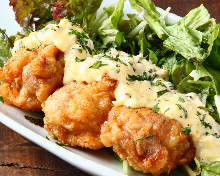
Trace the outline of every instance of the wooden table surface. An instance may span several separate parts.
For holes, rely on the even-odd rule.
[[[40,147],[25,139],[11,130],[1,124],[0,125],[0,176],[88,176],[88,174],[83,172],[72,166],[63,161]],[[159,6],[165,9],[169,6],[173,8],[171,11],[181,16],[185,15],[189,10],[200,5],[202,3],[208,8],[213,17],[217,19],[217,22],[220,22],[220,0],[154,0],[157,6]]]

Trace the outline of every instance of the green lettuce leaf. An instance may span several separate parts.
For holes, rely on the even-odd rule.
[[[3,67],[6,62],[11,56],[11,48],[12,44],[10,40],[7,35],[6,36],[5,30],[0,29],[0,67]]]
[[[210,15],[207,10],[203,5],[191,11],[183,18],[177,23],[173,25],[169,26],[166,25],[163,16],[156,10],[155,6],[151,0],[130,0],[135,8],[140,7],[137,9],[143,8],[145,13],[144,17],[153,31],[157,34],[159,38],[163,40],[163,45],[167,48],[181,55],[185,58],[191,61],[202,62],[208,57],[211,51],[214,41],[217,37],[218,33],[218,28],[216,23],[214,19],[210,18]]]
[[[114,6],[111,6],[103,8],[103,10],[99,16],[97,16],[97,18],[93,21],[92,21],[88,27],[88,29],[87,30],[90,35],[91,38],[95,38],[97,36],[97,32],[99,28],[100,28],[104,21],[108,19],[112,14],[114,11]]]
[[[151,0],[130,0],[130,5],[131,3],[132,7],[139,11],[142,9],[143,10],[145,10],[145,14],[144,17],[146,21],[147,21],[151,28],[159,37],[159,38],[163,38],[168,35],[166,31],[166,28],[165,21],[161,19],[160,18],[161,15],[160,14],[156,9],[155,5],[154,4]]]
[[[64,11],[67,11],[67,16],[72,17],[74,17],[74,20],[78,23],[82,25],[84,27],[88,27],[96,18],[96,13],[100,6],[102,2],[102,0],[62,0],[58,0],[58,2],[60,1],[64,1],[64,7]],[[67,1],[67,3],[65,3],[65,1]],[[62,13],[64,13],[63,11]]]
[[[83,26],[88,26],[91,22],[95,20],[96,16],[96,12],[100,6],[103,0],[46,0],[10,0],[10,5],[14,7],[13,8],[17,22],[23,27],[29,28],[33,30],[41,29],[45,23],[46,23],[54,19],[56,21],[57,21],[66,16],[74,19],[75,21]]]
[[[220,31],[218,37],[214,42],[213,47],[209,57],[208,56],[207,61],[213,68],[217,69],[220,69]],[[220,24],[218,24],[219,28],[220,30]]]
[[[10,0],[10,5],[13,6],[13,11],[14,9],[16,19],[19,24],[23,27],[33,27],[33,29],[38,28],[43,24],[51,20],[52,20],[52,5],[50,0]]]
[[[215,176],[220,175],[220,161],[216,161],[214,162],[213,162],[209,164],[202,163],[201,166],[202,164],[202,169],[201,176]]]
[[[164,41],[164,46],[180,54],[187,59],[199,62],[203,62],[209,55],[212,49],[213,43],[216,38],[217,38],[218,32],[218,28],[216,23],[214,19],[210,18],[210,15],[207,10],[202,4],[201,6],[189,12],[185,17],[175,24],[171,26],[166,27],[166,28],[169,33],[169,37]]]
[[[124,37],[123,33],[119,31],[119,24],[123,15],[123,9],[125,0],[119,0],[115,7],[115,8],[112,14],[107,19],[103,21],[102,25],[99,27],[98,32],[98,33],[102,40],[104,45],[105,46],[109,45],[120,46],[124,39]]]

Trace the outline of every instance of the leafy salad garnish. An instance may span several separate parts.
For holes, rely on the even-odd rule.
[[[194,92],[198,94],[201,100],[205,105],[203,109],[209,112],[216,122],[220,123],[220,118],[218,109],[216,104],[220,104],[220,30],[220,25],[216,23],[215,19],[211,18],[209,13],[203,5],[190,11],[189,13],[175,24],[168,24],[165,20],[170,8],[165,13],[160,14],[151,0],[130,0],[131,6],[139,13],[143,13],[143,19],[137,13],[129,14],[124,14],[123,11],[125,0],[119,0],[115,6],[104,7],[101,13],[97,16],[97,12],[103,0],[34,0],[30,1],[22,0],[10,0],[10,5],[12,5],[14,10],[17,22],[22,26],[24,31],[13,37],[8,37],[4,30],[0,30],[0,67],[3,67],[4,63],[10,58],[13,45],[13,41],[15,37],[21,38],[28,35],[30,31],[41,29],[48,23],[55,23],[64,17],[70,19],[73,24],[80,24],[86,33],[71,32],[76,35],[82,46],[91,52],[87,45],[87,32],[93,41],[97,53],[104,53],[111,47],[124,51],[131,55],[137,55],[141,52],[146,60],[150,60],[159,67],[166,69],[168,73],[166,80],[173,83],[175,89],[180,92],[185,93]],[[212,163],[201,163],[195,159],[196,167],[196,171],[187,166],[186,169],[190,175],[196,175],[209,176],[220,175],[220,162],[216,161]],[[128,75],[128,81],[133,81],[154,80],[155,76],[145,72],[141,75]],[[97,69],[106,65],[99,61],[90,66],[90,68]],[[205,118],[198,114],[201,122],[207,128],[212,128],[205,120]],[[187,118],[187,112],[181,104],[177,104],[177,107],[182,110],[185,118]],[[157,103],[152,110],[157,113],[160,110]],[[191,130],[188,126],[181,131],[188,134]],[[153,85],[166,87],[162,82],[158,81]],[[163,92],[158,92],[158,97],[168,92],[165,88]],[[75,58],[75,62],[83,62],[84,59]],[[178,103],[185,103],[184,99],[180,97]],[[120,62],[120,58],[110,58]],[[128,19],[122,17],[126,15]]]

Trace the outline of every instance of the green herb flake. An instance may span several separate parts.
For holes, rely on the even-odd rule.
[[[186,127],[182,129],[181,132],[187,134],[188,135],[191,131],[191,127]]]
[[[188,113],[186,109],[179,104],[176,104],[180,110],[182,110],[184,114],[184,118],[187,118],[188,117]]]
[[[186,101],[181,97],[179,97],[178,101],[179,101],[183,103]]]
[[[117,68],[116,73],[120,73],[120,69],[118,69]]]
[[[207,136],[209,135],[209,132],[205,132],[204,135]]]
[[[27,48],[26,51],[33,51],[37,49],[39,49],[42,44],[41,43],[38,47],[34,48]]]
[[[157,76],[157,74],[148,74],[145,72],[144,71],[142,75],[128,75],[128,76],[127,80],[131,82],[136,81],[136,80],[139,81],[145,81],[145,80],[149,81],[153,81]]]
[[[158,80],[154,83],[152,84],[155,86],[159,86],[166,87],[166,85],[165,84],[160,81],[162,80]]]
[[[53,133],[51,136],[52,139],[57,140],[58,139]]]
[[[82,62],[86,60],[87,59],[81,59],[77,57],[75,58],[75,62]]]
[[[167,108],[164,112],[164,114],[170,110],[170,108]]]
[[[166,89],[165,90],[159,91],[157,93],[157,97],[159,97],[163,95],[168,92],[170,91]]]
[[[33,51],[37,49],[35,48],[30,48],[32,49],[28,48],[27,47],[26,51]]]
[[[0,96],[0,100],[3,104],[4,102],[4,100],[2,96]]]
[[[88,51],[90,55],[91,53],[92,55],[92,50],[91,49],[88,45],[88,41],[87,41],[89,38],[84,31],[80,32],[75,30],[72,30],[68,33],[71,34],[76,35],[77,39],[79,43],[82,47],[84,49]]]
[[[132,68],[135,73],[136,69],[133,67],[133,63],[131,63],[130,61],[128,62],[129,64]]]
[[[82,53],[84,51],[80,48],[71,48],[75,50],[76,50],[80,53]]]
[[[45,137],[47,138],[45,139],[50,140],[48,136]]]
[[[205,119],[205,115],[203,115],[202,119],[200,119],[201,124],[206,128],[212,129],[212,125],[211,127],[210,123],[206,122]]]
[[[201,114],[198,110],[197,112],[197,116],[200,116]]]
[[[103,57],[105,57],[109,59],[120,63],[126,66],[127,66],[127,64],[119,59],[119,54],[116,55],[116,57],[114,57],[104,54]]]
[[[157,104],[153,106],[152,111],[156,113],[159,111],[159,107],[157,106],[160,104]]]
[[[24,115],[25,119],[36,125],[43,127],[44,125],[44,123],[43,118],[39,118],[31,117],[27,115]]]
[[[218,139],[220,139],[220,135],[216,133],[215,133],[211,135]]]
[[[19,49],[20,51],[23,47],[23,42],[21,40],[19,43]]]
[[[135,142],[137,142],[141,140],[143,140],[150,139],[154,137],[154,135],[151,135],[146,137],[140,138],[135,140]]]
[[[56,142],[57,145],[62,146],[68,146],[68,144],[65,144],[61,142]]]
[[[106,66],[108,64],[103,64],[102,61],[96,61],[94,64],[89,67],[89,68],[98,69],[103,66]]]

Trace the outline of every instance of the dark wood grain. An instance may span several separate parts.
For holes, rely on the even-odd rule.
[[[73,176],[87,176],[89,175],[79,170],[56,157],[40,147],[25,139],[11,130],[0,124],[0,176]],[[220,22],[220,0],[154,0],[157,6],[159,6],[165,9],[169,6],[173,8],[171,11],[183,17],[189,10],[198,6],[202,3],[206,6],[213,17],[217,19],[217,22]]]
[[[1,124],[0,125],[0,176],[73,176],[71,175],[78,176],[87,176],[87,174],[77,169],[51,154],[45,150],[31,142],[25,139],[11,130]]]

